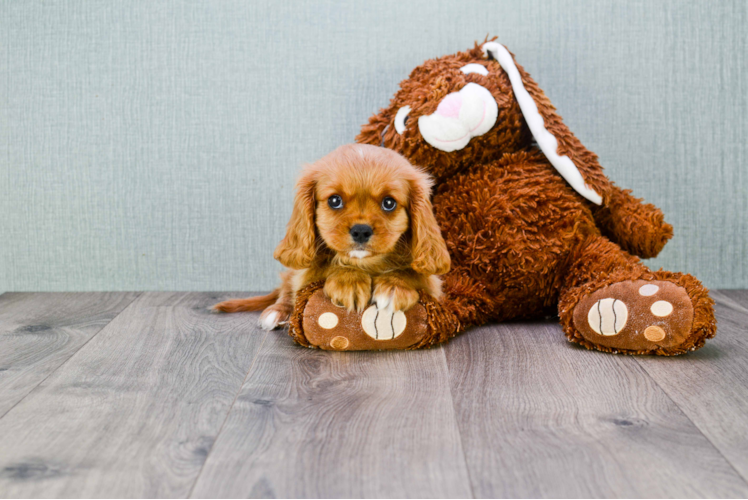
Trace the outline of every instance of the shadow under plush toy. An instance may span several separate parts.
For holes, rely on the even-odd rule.
[[[492,40],[460,53],[424,62],[402,84],[389,105],[363,126],[357,142],[392,148],[435,178],[434,211],[452,260],[452,268],[444,277],[444,295],[439,302],[422,293],[420,303],[399,317],[389,339],[377,341],[374,320],[379,314],[375,304],[361,314],[336,307],[324,296],[320,282],[299,291],[290,323],[290,335],[301,345],[337,350],[421,348],[443,342],[471,326],[493,321],[538,317],[557,312],[567,339],[591,349],[617,353],[675,355],[699,348],[717,332],[712,301],[706,288],[692,275],[648,269],[638,258],[654,258],[673,235],[659,208],[633,197],[606,178],[595,156],[568,129],[544,93],[504,46]]]

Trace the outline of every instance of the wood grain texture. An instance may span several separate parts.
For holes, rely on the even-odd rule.
[[[748,495],[748,486],[718,451],[632,358],[588,351],[567,343],[558,325],[553,321],[505,324],[473,330],[451,342],[446,349],[452,393],[475,497],[743,497]]]
[[[306,349],[292,344],[284,333],[272,332],[259,356],[197,483],[193,497],[470,497],[471,493],[451,401],[443,350],[341,353]]]
[[[744,290],[734,291],[712,291],[712,295],[716,302],[716,313],[718,321],[718,334],[700,350],[683,357],[659,360],[648,358],[637,358],[638,362],[729,461],[744,478],[748,480],[748,292]]]
[[[0,418],[51,373],[66,361],[137,297],[136,293],[7,293],[0,296]]]
[[[265,335],[255,329],[256,315],[219,315],[208,312],[206,306],[228,297],[211,294],[168,294],[146,293],[139,298],[34,391],[0,420],[0,496],[16,497],[186,497],[190,490],[241,386]]]
[[[494,325],[471,330],[443,348],[410,352],[333,353],[299,348],[282,332],[263,333],[255,329],[256,314],[216,315],[206,311],[208,305],[243,293],[144,293],[132,302],[133,294],[6,294],[0,297],[0,359],[15,359],[17,382],[43,375],[0,420],[0,497],[549,497],[747,497],[748,401],[748,291],[724,291],[715,293],[719,334],[700,351],[676,358],[617,356],[588,351],[566,342],[555,320]],[[0,383],[1,402],[21,386]]]

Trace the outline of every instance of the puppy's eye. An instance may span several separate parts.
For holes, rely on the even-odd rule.
[[[398,110],[394,122],[396,131],[401,134],[405,131],[406,123],[408,119],[408,116],[411,110],[410,106],[406,105]]]
[[[342,198],[338,195],[333,195],[328,198],[328,205],[333,209],[339,209],[343,207],[343,202]]]
[[[397,203],[393,198],[389,197],[385,197],[382,202],[381,205],[383,210],[389,212],[393,211],[396,207]]]

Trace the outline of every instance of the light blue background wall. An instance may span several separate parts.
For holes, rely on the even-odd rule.
[[[386,104],[402,79],[422,60],[464,49],[487,34],[497,34],[546,91],[574,132],[599,156],[611,179],[662,207],[677,234],[653,266],[694,273],[712,287],[748,287],[748,188],[746,142],[746,1],[667,2],[578,0],[574,2],[390,0],[373,2],[219,1],[47,1],[0,1],[0,290],[264,290],[273,287],[279,267],[270,257],[290,213],[293,181],[299,166],[352,139],[370,114]]]

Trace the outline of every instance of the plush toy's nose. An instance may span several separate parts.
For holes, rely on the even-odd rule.
[[[350,234],[355,243],[361,244],[366,243],[370,239],[373,234],[373,230],[370,225],[361,224],[357,224],[350,228]]]
[[[453,93],[446,96],[439,104],[436,111],[440,115],[449,118],[459,118],[459,113],[463,103],[462,98],[459,93]]]
[[[450,152],[460,150],[466,146],[472,138],[486,134],[494,125],[498,117],[498,104],[488,89],[471,81],[460,90],[442,97],[434,113],[427,115],[423,115],[418,118],[418,128],[425,141],[433,147],[445,152]]]

